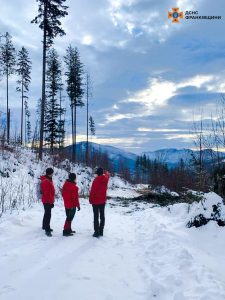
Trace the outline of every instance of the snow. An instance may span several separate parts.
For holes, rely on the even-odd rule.
[[[16,153],[5,152],[4,156],[0,158],[0,217],[2,212],[2,203],[4,203],[4,208],[3,213],[8,210],[13,210],[21,207],[28,208],[32,203],[37,201],[36,187],[39,180],[40,175],[45,174],[45,169],[50,166],[52,166],[52,161],[48,156],[44,157],[44,160],[41,164],[36,161],[35,156],[31,151],[22,149],[17,151]],[[79,188],[79,194],[84,197],[88,197],[91,184],[95,176],[94,171],[90,168],[79,165],[72,165],[67,159],[57,167],[54,167],[54,175],[53,179],[56,190],[56,198],[61,200],[61,190],[63,183],[68,177],[68,172],[75,172],[77,176],[77,184]],[[140,188],[131,185],[127,182],[117,176],[115,176],[110,178],[109,183],[108,196],[111,197],[130,198],[138,197],[141,194],[136,191]]]
[[[220,203],[222,216],[225,216],[225,209],[221,198],[214,193],[206,193],[202,201],[191,205],[182,203],[167,207],[161,207],[139,201],[129,200],[138,195],[140,190],[147,187],[142,185],[133,186],[117,176],[110,179],[108,195],[114,199],[109,199],[106,208],[106,223],[104,236],[98,239],[92,237],[93,229],[93,212],[87,198],[89,187],[94,177],[92,169],[79,166],[71,166],[67,160],[61,168],[54,168],[54,175],[53,179],[57,188],[57,200],[53,209],[51,225],[54,230],[52,238],[46,237],[41,227],[43,212],[42,204],[35,199],[35,184],[39,176],[50,163],[48,158],[41,164],[36,162],[32,154],[28,151],[15,154],[5,153],[5,159],[0,162],[0,200],[5,192],[6,209],[0,219],[0,300],[13,300],[17,299],[28,300],[70,299],[93,300],[154,300],[225,300],[225,270],[224,266],[225,256],[225,227],[219,227],[216,222],[210,221],[206,226],[187,228],[187,223],[198,214],[202,213],[207,216],[211,215],[212,205]],[[65,219],[65,213],[60,193],[60,189],[67,175],[68,170],[76,172],[78,185],[80,189],[81,211],[76,213],[73,224],[76,234],[71,237],[63,237],[62,232]]]
[[[133,186],[121,178],[117,176],[111,178],[108,185],[108,189],[107,193],[108,197],[113,198],[117,198],[130,199],[135,198],[141,196],[141,193],[137,191],[139,190],[143,187],[141,185],[135,186]]]
[[[19,213],[5,214],[0,220],[0,247],[1,251],[0,262],[1,273],[0,286],[0,299],[6,300],[25,299],[71,299],[75,297],[82,300],[91,299],[95,300],[116,299],[149,300],[153,299],[166,300],[216,300],[225,299],[225,271],[223,264],[225,257],[225,230],[214,222],[200,228],[188,228],[184,226],[184,220],[187,215],[186,204],[178,204],[168,208],[153,207],[142,203],[131,203],[127,206],[122,206],[117,200],[110,200],[106,207],[106,224],[104,237],[97,239],[92,237],[92,209],[86,199],[81,199],[81,211],[76,213],[73,223],[73,228],[78,232],[72,237],[63,237],[62,232],[65,216],[62,201],[57,202],[52,214],[53,237],[49,238],[45,236],[41,228],[43,209],[40,203],[33,204],[31,208]]]

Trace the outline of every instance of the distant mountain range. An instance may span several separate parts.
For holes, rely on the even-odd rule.
[[[199,153],[199,151],[195,151],[190,149],[180,149],[170,148],[168,149],[162,149],[151,152],[146,152],[142,153],[147,155],[146,156],[152,160],[156,160],[155,159],[168,164],[169,167],[176,167],[178,163],[179,163],[181,159],[188,165],[193,158],[193,154],[198,157]],[[208,149],[204,149],[203,152],[203,158],[205,162],[210,162],[212,159],[212,155],[217,153],[212,150]],[[223,158],[225,157],[225,153],[221,152],[219,152],[220,157]]]
[[[106,153],[114,167],[115,171],[118,171],[120,162],[123,162],[125,166],[131,170],[134,170],[137,157],[137,155],[112,146],[98,144],[91,142],[89,142],[89,151],[93,152],[97,152]],[[80,156],[85,154],[86,148],[86,142],[81,142],[77,143],[77,154],[79,158]],[[66,147],[67,152],[72,150],[72,145]]]
[[[97,152],[107,153],[108,156],[116,171],[117,171],[120,163],[123,162],[129,170],[134,170],[136,161],[138,155],[123,150],[112,146],[98,144],[89,142],[90,151]],[[198,151],[194,151],[190,149],[181,149],[169,148],[167,149],[162,149],[154,151],[149,151],[141,153],[141,155],[145,155],[152,160],[157,160],[161,162],[166,163],[171,168],[175,167],[180,161],[182,158],[187,165],[192,158],[192,155],[198,153]],[[86,148],[86,142],[81,142],[77,144],[77,152],[78,156],[80,155],[84,155]],[[204,159],[207,161],[211,161],[211,150],[205,149],[207,150],[203,150]],[[65,148],[71,152],[72,145]],[[220,152],[220,156],[225,158],[225,153]]]

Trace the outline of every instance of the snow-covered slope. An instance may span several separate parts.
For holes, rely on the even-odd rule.
[[[169,208],[152,207],[146,204],[137,203],[126,206],[120,206],[117,201],[110,200],[106,208],[106,223],[104,237],[97,239],[92,237],[93,228],[92,209],[86,199],[81,199],[81,211],[76,213],[73,223],[73,227],[78,232],[72,237],[62,237],[62,229],[65,218],[65,213],[60,201],[55,205],[52,214],[53,237],[49,238],[44,235],[41,226],[43,208],[39,203],[33,204],[31,208],[20,213],[11,215],[5,214],[0,221],[0,247],[1,251],[0,262],[1,275],[0,286],[0,299],[7,300],[21,299],[26,300],[50,300],[75,299],[90,300],[122,300],[126,299],[135,300],[225,300],[225,271],[224,267],[225,253],[225,230],[214,222],[208,224],[198,229],[194,228],[188,229],[185,225],[188,218],[187,205],[179,204]]]
[[[118,172],[119,166],[121,162],[122,161],[126,166],[128,168],[132,171],[135,169],[135,164],[137,156],[137,155],[112,146],[98,144],[91,142],[89,142],[89,151],[92,152],[97,152],[106,153],[108,156],[113,166],[114,166],[115,172]],[[81,153],[84,154],[86,150],[86,142],[79,142],[81,143],[77,143],[77,154],[80,155]],[[71,151],[71,146],[67,146],[65,151]]]
[[[145,154],[149,159],[154,160],[159,160],[160,162],[167,163],[169,167],[174,167],[179,163],[182,158],[185,163],[189,163],[193,158],[194,153],[197,157],[198,155],[199,151],[194,151],[190,149],[181,149],[169,148],[167,149],[160,149],[160,150],[144,152],[143,154]],[[215,156],[215,152],[211,151],[211,150],[207,149],[203,150],[203,156],[205,161],[211,161],[212,157],[212,152],[213,152]],[[224,157],[225,155],[225,154],[221,152],[219,153],[220,157]]]
[[[181,203],[166,207],[161,207],[139,201],[135,201],[110,199],[106,206],[106,223],[103,237],[97,239],[92,237],[93,229],[93,212],[87,198],[80,198],[81,210],[76,213],[72,226],[77,232],[73,237],[63,237],[62,232],[65,219],[65,213],[60,193],[60,188],[67,175],[68,170],[77,172],[81,196],[87,192],[89,185],[93,178],[92,170],[81,166],[71,166],[69,162],[65,161],[60,168],[55,168],[54,181],[57,188],[58,199],[52,212],[51,226],[54,230],[51,238],[45,236],[42,227],[43,208],[40,201],[35,200],[34,187],[38,177],[50,163],[48,156],[43,163],[37,163],[31,151],[13,153],[6,153],[4,159],[0,159],[0,199],[4,198],[8,207],[0,219],[0,299],[7,300],[21,299],[26,300],[50,300],[75,299],[88,300],[154,300],[225,300],[225,270],[223,264],[225,260],[225,227],[219,227],[215,221],[210,221],[206,226],[187,228],[187,223],[201,212],[207,217],[211,216],[213,205],[220,203],[222,217],[225,216],[224,205],[221,198],[213,193],[206,194],[205,199],[198,203],[189,204]],[[120,197],[125,194],[135,195],[136,189],[118,177],[110,178],[109,187],[109,192],[113,198]]]
[[[36,188],[40,175],[45,174],[45,169],[52,166],[51,160],[47,155],[44,159],[42,163],[37,162],[34,154],[29,150],[22,149],[14,153],[9,152],[5,152],[3,156],[0,156],[0,215],[8,210],[12,211],[21,208],[27,208],[33,203],[38,201],[36,194]],[[94,171],[90,168],[79,165],[73,165],[67,160],[66,160],[58,165],[58,167],[54,167],[54,174],[53,179],[56,190],[56,201],[62,201],[61,193],[61,189],[64,182],[68,177],[68,172],[75,172],[77,175],[77,184],[79,188],[79,195],[88,198],[90,186],[95,176]],[[115,192],[117,197],[130,198],[136,197],[140,195],[139,193],[135,191],[135,187],[131,185],[121,178],[117,176],[111,177],[109,183],[108,196],[112,197]]]

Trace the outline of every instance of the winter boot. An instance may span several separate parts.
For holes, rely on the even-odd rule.
[[[98,232],[94,232],[93,237],[99,238],[97,237],[99,237],[99,233]]]
[[[45,232],[46,236],[51,237],[52,235],[51,231],[49,231],[45,230]]]
[[[63,230],[63,236],[73,236],[73,233],[67,230]]]

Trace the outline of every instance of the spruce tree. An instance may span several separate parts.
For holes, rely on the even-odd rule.
[[[59,143],[59,149],[62,149],[64,147],[65,135],[65,115],[66,109],[62,106],[63,100],[63,95],[62,97],[63,89],[63,85],[61,81],[60,90],[60,94],[59,99],[60,97],[59,106]]]
[[[61,66],[58,55],[55,49],[51,49],[48,54],[47,61],[47,96],[45,118],[44,129],[46,136],[45,135],[46,144],[50,146],[51,152],[52,153],[55,146],[57,146],[59,142],[59,124],[60,108],[58,98],[61,87],[61,77],[62,75],[61,70]]]
[[[9,143],[10,135],[10,118],[9,99],[9,77],[15,72],[16,56],[16,51],[13,45],[11,35],[7,32],[5,36],[5,43],[3,43],[0,47],[0,62],[2,66],[2,74],[7,77],[6,78],[6,84],[7,98],[6,96],[7,104],[6,114],[7,116],[7,125],[6,123],[7,131],[6,129],[7,135],[7,143]]]
[[[27,95],[26,95],[29,90],[29,85],[31,81],[30,72],[31,74],[31,62],[29,58],[29,54],[27,50],[23,46],[22,48],[18,54],[18,60],[17,67],[16,71],[20,78],[17,82],[20,85],[17,87],[17,91],[21,92],[21,140],[21,146],[23,143],[23,134],[24,106],[24,99],[28,99]]]
[[[30,111],[28,106],[28,102],[25,100],[24,104],[25,108],[25,144],[30,144],[31,140],[31,132],[32,134],[31,128],[30,115]]]
[[[92,116],[90,116],[89,121],[90,133],[91,131],[92,136],[94,136],[96,132],[95,124],[94,120]]]
[[[88,165],[89,159],[89,102],[91,96],[92,98],[92,83],[90,77],[90,76],[87,72],[86,77],[86,165]]]
[[[44,125],[45,110],[46,90],[45,81],[46,83],[46,54],[47,50],[53,43],[55,36],[61,36],[65,35],[65,31],[62,28],[60,19],[64,17],[68,14],[67,11],[68,7],[63,4],[67,1],[65,0],[36,0],[39,4],[38,15],[30,22],[34,23],[39,24],[39,26],[43,32],[43,51],[42,82],[42,93],[41,114],[40,135],[39,158],[42,161],[43,151]]]
[[[73,48],[72,46],[69,46],[66,51],[66,56],[64,57],[67,71],[65,72],[67,85],[67,93],[69,97],[70,101],[71,111],[72,136],[72,161],[76,163],[76,132],[77,107],[81,107],[85,105],[84,104],[82,100],[83,94],[84,96],[83,79],[83,65],[81,62],[79,53],[77,47]]]

